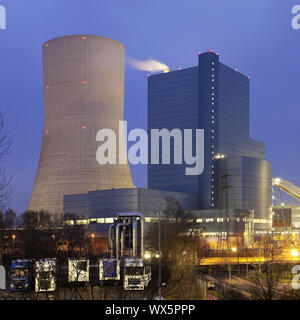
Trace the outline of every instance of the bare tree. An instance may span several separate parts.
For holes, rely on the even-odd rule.
[[[16,222],[16,213],[10,209],[8,209],[8,210],[4,212],[0,212],[0,265],[3,264],[3,260],[4,248],[5,244],[9,238],[11,234],[10,229],[14,227]]]
[[[9,153],[11,152],[12,141],[8,136],[4,128],[4,122],[2,114],[0,112],[0,161],[4,161]],[[6,171],[2,168],[0,168],[0,202],[3,207],[4,202],[9,198],[11,192],[10,185],[12,178],[11,176],[7,176]]]
[[[185,212],[178,201],[172,198],[167,198],[167,206],[161,216],[161,235],[162,253],[161,260],[162,282],[164,285],[162,289],[162,293],[165,298],[172,299],[193,299],[197,298],[197,288],[195,284],[196,271],[195,270],[195,265],[199,264],[206,247],[205,242],[199,238],[194,236],[194,221],[193,216],[189,213]],[[146,244],[149,249],[157,253],[158,251],[158,224],[154,223],[148,227],[146,235]],[[152,299],[157,295],[158,285],[157,281],[158,277],[158,260],[154,257],[152,261],[152,280],[146,291],[147,298]]]
[[[256,286],[252,291],[252,299],[257,300],[271,300],[278,299],[279,295],[280,295],[280,291],[278,286],[280,281],[280,278],[286,268],[286,266],[282,264],[277,264],[270,262],[265,262],[262,264],[254,267],[254,272],[252,275],[251,279]]]

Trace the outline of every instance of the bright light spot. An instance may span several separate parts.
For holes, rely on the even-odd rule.
[[[299,254],[298,250],[293,249],[291,252],[292,257],[298,257],[299,255]]]
[[[86,85],[87,84],[87,80],[82,80],[82,84]]]
[[[91,234],[91,237],[94,238],[95,236],[95,234]]]
[[[151,257],[150,253],[145,253],[144,258],[146,259],[150,259]]]
[[[275,184],[278,185],[280,184],[281,180],[280,178],[276,178],[275,180]]]
[[[232,252],[237,252],[237,248],[234,247],[230,250],[232,250]]]
[[[85,40],[88,38],[85,36],[83,36],[82,39]]]

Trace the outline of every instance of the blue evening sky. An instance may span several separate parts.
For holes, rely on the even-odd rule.
[[[94,34],[113,38],[125,44],[127,56],[141,60],[151,58],[164,62],[172,69],[197,65],[197,53],[211,48],[220,53],[221,61],[251,77],[251,137],[265,142],[267,159],[273,163],[273,176],[279,176],[292,181],[300,185],[299,161],[300,157],[299,141],[300,103],[299,89],[300,79],[300,31],[292,30],[291,23],[293,5],[300,4],[299,0],[126,0],[0,0],[0,5],[5,5],[7,12],[7,30],[0,30],[0,109],[4,116],[6,129],[14,141],[13,151],[3,166],[13,175],[12,194],[10,206],[19,212],[26,209],[30,196],[38,163],[42,138],[43,120],[42,67],[41,47],[42,43],[54,37],[71,34]],[[129,122],[129,128],[139,127],[146,128],[147,88],[147,72],[141,72],[126,66],[125,98],[125,117]],[[146,186],[146,168],[135,166],[132,170],[135,186]]]

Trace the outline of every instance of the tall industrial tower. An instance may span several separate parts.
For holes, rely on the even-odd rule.
[[[254,140],[250,136],[249,114],[250,106],[250,81],[249,77],[220,62],[219,55],[211,50],[198,55],[198,66],[154,75],[148,77],[148,130],[166,128],[170,130],[177,128],[182,129],[204,129],[204,172],[198,176],[185,174],[186,164],[175,164],[171,158],[171,164],[160,165],[152,164],[148,165],[148,187],[155,189],[191,193],[199,196],[199,210],[222,210],[254,210],[255,218],[255,226],[257,230],[270,230],[272,223],[272,164],[265,160],[265,146],[262,142]],[[197,147],[194,137],[192,143],[193,151]],[[173,142],[170,147],[174,155]],[[149,148],[149,157],[151,160],[151,148]]]
[[[98,36],[74,35],[56,38],[43,44],[44,88],[44,126],[42,147],[39,164],[28,210],[38,211],[45,210],[60,217],[63,211],[63,196],[70,194],[81,194],[93,190],[117,188],[132,188],[133,186],[130,170],[128,164],[102,165],[98,164],[96,160],[96,152],[100,143],[96,141],[96,134],[100,129],[109,128],[114,130],[117,137],[119,130],[119,121],[123,119],[124,92],[125,49],[121,43],[112,39]],[[117,141],[117,151],[119,146]]]

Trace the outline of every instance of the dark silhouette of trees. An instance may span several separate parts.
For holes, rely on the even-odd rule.
[[[12,141],[8,136],[4,128],[4,122],[2,114],[0,112],[0,162],[3,162],[11,151]],[[9,196],[11,191],[10,189],[10,185],[12,178],[11,176],[7,176],[6,171],[2,168],[0,166],[0,202],[3,206],[3,203],[7,200]]]
[[[185,212],[178,201],[172,198],[166,198],[167,206],[161,215],[161,248],[162,254],[161,259],[162,281],[162,295],[168,299],[196,299],[198,294],[195,282],[196,273],[195,269],[195,265],[199,264],[207,246],[206,242],[195,236],[193,232],[194,228],[194,220],[192,214]],[[158,247],[158,223],[154,223],[147,227],[146,236],[146,247],[154,253],[151,263],[152,271],[152,279],[145,293],[148,299],[152,299],[157,295],[158,289],[158,281],[157,283],[159,268],[158,259],[154,254],[159,252]]]

